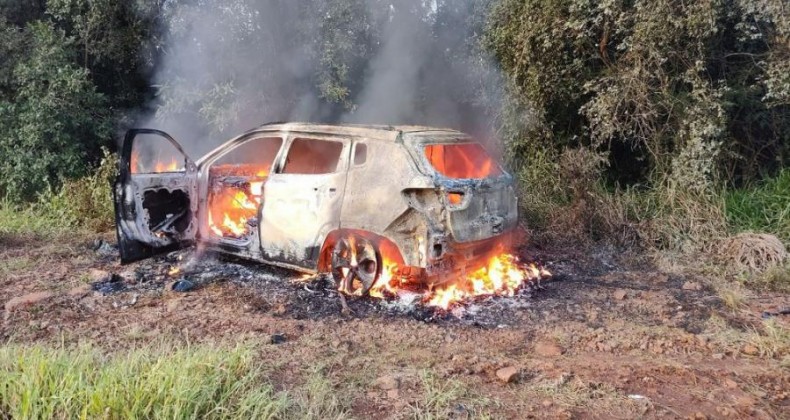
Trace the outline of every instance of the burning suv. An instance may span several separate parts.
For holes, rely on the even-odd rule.
[[[331,273],[343,293],[360,295],[397,284],[420,284],[432,288],[480,267],[486,260],[502,250],[517,224],[517,203],[513,180],[479,143],[461,132],[426,127],[289,124],[268,124],[238,136],[194,161],[172,137],[160,130],[132,129],[125,136],[114,193],[118,241],[123,264],[198,243],[206,249],[308,273]]]

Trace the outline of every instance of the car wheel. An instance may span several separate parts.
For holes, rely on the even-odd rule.
[[[331,272],[340,292],[345,294],[363,296],[367,295],[381,274],[381,257],[374,244],[366,239],[355,236],[341,238],[334,244],[331,260]]]

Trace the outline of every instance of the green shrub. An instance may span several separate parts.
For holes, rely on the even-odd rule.
[[[7,199],[0,202],[0,234],[23,234],[46,235],[55,233],[72,232],[76,230],[87,232],[105,232],[114,226],[114,211],[112,197],[112,182],[117,170],[117,156],[105,150],[100,166],[91,174],[82,178],[67,181],[56,191],[48,189],[39,195],[35,202],[27,204],[15,203]]]
[[[289,407],[284,395],[275,393],[267,381],[261,368],[254,360],[254,353],[250,347],[240,346],[230,349],[206,346],[179,348],[167,346],[134,350],[125,354],[106,355],[90,345],[76,348],[51,348],[38,345],[32,346],[8,345],[0,348],[0,412],[15,418],[214,418],[270,418],[281,415]]]
[[[17,201],[29,201],[46,188],[57,188],[64,180],[83,176],[88,173],[92,162],[90,158],[98,154],[100,145],[110,137],[112,126],[109,119],[109,107],[105,96],[98,92],[90,80],[88,71],[74,64],[74,39],[46,22],[34,22],[24,30],[29,36],[29,44],[13,69],[9,86],[0,85],[0,176],[0,194]],[[13,95],[3,95],[7,89]]]
[[[39,207],[42,213],[60,220],[61,225],[67,227],[76,227],[95,232],[104,232],[114,227],[114,207],[112,195],[112,184],[116,175],[118,162],[117,156],[110,153],[105,149],[103,157],[99,167],[91,174],[82,178],[65,182],[58,192],[45,194],[39,198]]]
[[[776,235],[786,243],[790,245],[790,168],[786,168],[775,177],[764,181],[755,187],[729,191],[726,195],[726,212],[727,220],[734,233],[746,231],[764,232]]]

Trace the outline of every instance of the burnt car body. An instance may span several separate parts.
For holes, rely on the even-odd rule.
[[[385,273],[391,279],[435,285],[472,266],[476,261],[500,247],[517,225],[517,204],[513,178],[498,165],[480,144],[462,132],[425,127],[397,126],[322,125],[301,123],[266,124],[230,140],[199,159],[193,161],[172,137],[158,130],[130,130],[125,137],[114,192],[118,241],[123,264],[198,243],[211,250],[308,273],[332,272],[337,280],[351,280],[353,270],[364,293]]]

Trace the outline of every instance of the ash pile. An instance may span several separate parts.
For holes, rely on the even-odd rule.
[[[431,302],[431,296],[419,291],[404,289],[396,292],[386,291],[381,296],[347,296],[338,292],[338,285],[330,274],[309,275],[191,248],[173,252],[130,265],[124,271],[92,284],[94,290],[105,295],[123,292],[142,293],[160,293],[167,290],[183,293],[193,293],[212,284],[229,283],[270,302],[280,302],[277,310],[272,311],[275,316],[309,320],[380,317],[394,317],[411,318],[424,322],[472,325],[487,328],[507,327],[529,322],[531,312],[535,311],[535,297],[539,295],[550,275],[542,275],[524,282],[505,296],[493,295],[467,296],[442,308]]]

